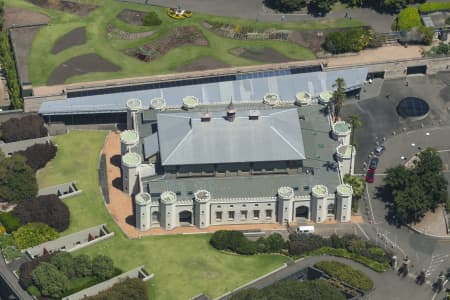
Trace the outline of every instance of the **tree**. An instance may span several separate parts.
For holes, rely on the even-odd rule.
[[[42,262],[48,262],[53,254],[50,255],[48,254],[35,258],[31,261],[27,261],[21,264],[19,270],[19,283],[22,287],[22,288],[26,289],[33,284],[31,272]]]
[[[345,174],[344,177],[344,183],[351,185],[352,187],[353,192],[352,197],[352,210],[356,212],[359,208],[359,201],[363,195],[364,191],[365,191],[366,185],[364,179],[360,177],[349,175],[351,174]]]
[[[352,131],[351,134],[351,139],[350,144],[353,145],[354,145],[354,134],[356,130],[357,129],[361,127],[362,127],[362,122],[359,116],[357,115],[350,115],[347,120],[347,121],[351,126]]]
[[[49,263],[44,262],[38,265],[35,269],[31,274],[32,276],[33,282],[39,290],[42,295],[47,296],[54,298],[61,298],[67,289],[69,284],[68,279],[65,274],[61,272],[53,265]]]
[[[16,118],[12,118],[2,124],[0,127],[1,133],[2,131],[1,139],[7,143],[12,142],[29,139],[32,139],[46,136],[48,132],[43,119],[38,115],[28,115],[20,119]]]
[[[68,278],[72,278],[75,274],[75,263],[74,259],[71,254],[71,253],[63,251],[64,252],[59,252],[52,256],[50,260],[50,263],[55,266],[56,266],[58,270],[65,274]]]
[[[105,280],[111,278],[114,274],[114,265],[112,260],[110,257],[103,255],[99,255],[95,257],[94,258],[92,262],[92,274],[102,280]]]
[[[74,266],[75,276],[80,277],[92,276],[92,262],[91,258],[87,255],[83,254],[79,255],[74,257]]]
[[[419,12],[417,8],[418,7],[407,7],[400,12],[397,19],[397,26],[399,31],[408,30],[409,30],[415,27],[419,27],[423,25],[422,24]]]
[[[20,249],[24,249],[32,247],[48,241],[56,239],[59,235],[57,231],[51,227],[46,224],[40,223],[29,223],[16,230],[18,231],[12,232],[15,239],[17,247]]]
[[[53,194],[49,195],[45,195],[34,198],[28,201],[23,201],[18,204],[13,211],[13,214],[18,217],[23,224],[34,222],[39,222],[44,223],[54,228],[58,231],[61,232],[67,229],[70,223],[70,212],[66,204],[62,202],[58,196]]]
[[[331,11],[332,7],[337,1],[338,0],[310,0],[308,4],[308,9],[309,13],[315,16],[324,16],[329,12]]]
[[[334,118],[336,122],[339,118],[340,120],[340,115],[341,109],[343,104],[346,99],[345,88],[346,84],[344,79],[342,77],[338,77],[335,82],[335,84],[336,90],[333,92],[332,101],[334,108]]]
[[[286,248],[287,245],[286,242],[282,236],[278,233],[272,233],[266,240],[267,248],[266,252],[272,253],[281,252],[281,250]]]
[[[46,164],[56,156],[57,149],[55,145],[51,143],[40,144],[36,144],[27,148],[26,150],[17,152],[17,154],[23,155],[26,159],[26,163],[35,171],[41,168],[45,167]]]
[[[394,209],[396,218],[398,223],[402,224],[406,224],[419,221],[424,214],[429,208],[426,202],[428,202],[423,200],[426,199],[424,191],[421,189],[420,185],[412,185],[403,190],[395,192],[394,205]]]
[[[264,0],[264,4],[268,7],[285,13],[299,10],[306,6],[306,1],[304,0]]]
[[[7,201],[17,201],[32,199],[37,193],[38,188],[34,172],[26,163],[24,157],[20,155],[13,155],[12,157],[6,158],[0,161],[0,200]]]

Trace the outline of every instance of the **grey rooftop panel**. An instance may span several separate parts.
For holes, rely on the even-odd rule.
[[[154,155],[159,152],[159,148],[158,135],[159,134],[155,133],[143,139],[144,149],[144,158],[146,159]]]

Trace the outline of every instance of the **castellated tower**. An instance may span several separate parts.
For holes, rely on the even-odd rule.
[[[328,190],[326,186],[322,185],[316,185],[312,187],[311,208],[311,218],[314,222],[319,223],[323,222],[326,220],[327,214],[327,206]]]
[[[129,194],[129,195],[134,194],[139,191],[138,176],[138,168],[141,163],[141,156],[134,152],[129,152],[122,156],[122,175],[123,191]]]
[[[139,141],[139,136],[136,130],[125,130],[120,134],[121,148],[121,155],[123,155],[130,151],[132,151],[137,145]]]
[[[351,213],[352,197],[353,191],[351,186],[347,184],[340,184],[337,188],[336,200],[337,204],[336,213],[336,219],[341,222],[349,222],[351,219]]]
[[[209,226],[210,220],[210,208],[209,201],[211,200],[211,196],[208,190],[198,190],[195,194],[194,214],[195,218],[195,224],[200,228],[206,228]]]
[[[164,229],[168,230],[172,230],[174,228],[178,226],[177,222],[176,205],[177,197],[175,193],[171,191],[166,191],[162,193],[160,197],[161,201],[161,225]]]
[[[294,191],[291,187],[283,186],[279,188],[278,187],[278,191],[277,195],[278,199],[277,203],[278,207],[278,222],[284,225],[289,224],[287,223],[292,222],[293,216],[292,206],[294,195]]]
[[[151,196],[149,193],[141,192],[142,193],[138,193],[135,197],[136,219],[136,228],[141,231],[145,231],[149,229],[150,229],[151,225],[150,206],[151,202]]]
[[[142,102],[140,99],[136,99],[132,98],[133,99],[128,99],[126,104],[127,106],[127,129],[131,130],[133,129],[137,129],[136,123],[136,113],[143,109]]]

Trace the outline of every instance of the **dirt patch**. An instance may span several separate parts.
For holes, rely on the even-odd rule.
[[[68,13],[73,14],[84,17],[88,16],[90,12],[91,12],[97,8],[97,6],[92,4],[80,3],[62,0],[26,0],[29,2],[37,6],[47,9],[52,9],[62,11]]]
[[[230,66],[212,57],[206,56],[198,59],[188,64],[181,66],[176,69],[177,72],[187,72],[194,71],[207,70],[223,68],[229,67]]]
[[[110,24],[109,23],[107,28],[109,36],[117,39],[128,40],[135,40],[151,36],[154,32],[155,31],[137,32],[127,32],[119,29]]]
[[[18,8],[8,7],[4,7],[4,25],[8,28],[12,26],[22,26],[40,24],[46,24],[51,20],[48,16],[30,10]]]
[[[17,68],[19,79],[22,85],[30,82],[28,75],[28,59],[30,50],[35,36],[41,28],[41,26],[29,26],[31,27],[11,28],[10,31],[10,38],[12,42],[13,46],[14,54],[16,61]]]
[[[117,16],[117,18],[124,22],[128,24],[139,26],[140,26],[144,23],[142,23],[142,18],[148,13],[146,12],[133,10],[125,9],[120,12]]]
[[[124,52],[130,56],[134,56],[144,61],[149,61],[153,60],[158,57],[163,55],[173,48],[179,47],[184,45],[203,46],[208,46],[208,41],[205,37],[196,27],[192,26],[184,26],[182,27],[178,27],[162,38],[153,43],[144,45],[145,46],[135,49],[128,49]]]
[[[321,51],[321,45],[324,43],[325,39],[325,35],[332,30],[324,31],[319,31],[313,30],[315,31],[295,31],[291,33],[288,40],[291,42],[298,44],[311,50],[315,53]]]
[[[73,76],[86,74],[93,72],[116,72],[120,70],[119,67],[111,63],[94,53],[92,53],[74,57],[68,60],[56,68],[49,77],[47,84],[52,85],[61,84],[65,82],[65,80]]]
[[[254,47],[250,48],[236,48],[229,51],[234,55],[242,57],[248,59],[263,62],[278,63],[291,61],[295,60],[287,57],[283,55],[275,50],[271,48],[265,47]]]
[[[56,42],[53,47],[51,51],[52,54],[56,54],[64,50],[77,45],[81,45],[85,43],[86,41],[86,28],[84,27],[79,27],[69,32],[59,39]]]

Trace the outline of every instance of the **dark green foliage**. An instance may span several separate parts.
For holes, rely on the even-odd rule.
[[[114,266],[112,259],[107,256],[103,255],[97,255],[92,261],[92,271],[93,275],[100,279],[105,280],[111,278],[114,274],[115,271]]]
[[[340,291],[325,281],[323,280],[306,281],[286,280],[282,280],[262,290],[253,289],[243,290],[232,296],[231,300],[293,300],[291,299],[300,300],[314,300],[318,299],[337,300],[342,300],[346,299]]]
[[[383,194],[384,200],[388,202],[390,220],[400,225],[419,221],[428,210],[436,208],[439,204],[447,202],[447,181],[442,173],[442,161],[435,149],[429,148],[418,154],[418,161],[413,169],[407,169],[403,166],[394,167],[387,170],[387,175],[384,179],[385,185],[383,188]]]
[[[412,28],[416,27],[420,27],[422,25],[421,20],[418,9],[415,7],[407,7],[400,12],[398,16],[397,22],[397,26],[399,31],[412,29]]]
[[[423,0],[341,0],[339,1],[352,7],[368,7],[376,10],[380,12],[389,13],[393,13],[398,12],[401,8],[405,7],[409,4],[420,3],[425,1]]]
[[[50,259],[52,255],[44,255],[42,256],[34,259],[30,261],[25,262],[20,265],[19,272],[19,283],[22,287],[22,288],[26,289],[33,284],[31,273],[41,262],[48,262]]]
[[[328,240],[318,235],[310,234],[291,234],[289,237],[290,241],[289,246],[289,255],[298,255],[306,253],[322,247],[328,246],[330,245]]]
[[[450,52],[450,45],[448,45],[442,42],[440,42],[438,46],[434,47],[433,46],[435,54],[440,55],[448,55]]]
[[[8,36],[8,32],[6,27],[3,27],[4,2],[0,0],[0,63],[1,65],[7,80],[8,91],[13,108],[23,108],[23,103],[20,96],[20,87],[16,68],[13,56],[12,50]]]
[[[35,171],[44,167],[51,160],[56,156],[57,149],[55,145],[51,143],[40,144],[36,144],[27,148],[25,151],[20,151],[16,154],[22,154],[26,159],[26,163]]]
[[[421,42],[426,45],[431,45],[431,44],[433,40],[434,32],[434,28],[432,27],[419,26],[418,31],[421,36]]]
[[[74,268],[75,276],[80,277],[84,277],[91,276],[92,274],[92,263],[91,259],[88,255],[82,254],[75,257],[74,258]]]
[[[310,0],[308,4],[308,12],[313,15],[316,16],[324,16],[329,12],[331,11],[332,7],[337,1],[338,0]]]
[[[122,282],[115,284],[113,287],[94,296],[85,298],[87,300],[125,300],[123,299],[130,300],[147,300],[148,298],[146,290],[145,283],[141,280],[136,278],[134,279],[128,279]]]
[[[445,22],[447,24],[445,25],[450,25],[450,17],[448,17]]]
[[[34,284],[39,290],[42,295],[47,296],[54,298],[61,298],[68,287],[69,282],[65,274],[60,271],[53,265],[49,263],[43,262],[33,270],[31,274]]]
[[[53,194],[51,195],[46,195],[40,196],[31,200],[21,202],[14,208],[13,214],[18,217],[23,224],[34,222],[39,222],[44,223],[56,229],[57,231],[62,232],[68,228],[70,221],[70,212],[66,204],[62,202],[58,196]]]
[[[44,124],[44,120],[38,115],[28,115],[20,119],[16,118],[12,118],[3,123],[0,128],[1,132],[1,139],[6,143],[29,139],[39,138],[42,137],[47,136],[48,131]]]
[[[142,22],[144,26],[156,26],[161,24],[162,22],[161,20],[155,12],[151,11],[152,12],[148,12],[142,19]]]
[[[286,13],[289,12],[297,11],[301,9],[306,6],[306,1],[304,0],[264,0],[264,4],[268,7],[278,11]]]
[[[372,39],[371,34],[367,29],[361,28],[356,28],[345,31],[341,31],[331,32],[326,35],[325,40],[323,47],[328,51],[335,54],[350,52],[358,52],[368,47],[371,40]]]
[[[362,272],[348,265],[339,262],[333,261],[322,261],[315,264],[313,266],[323,271],[329,275],[352,286],[363,290],[368,291],[372,289],[374,285],[373,281],[366,275]]]
[[[19,249],[24,249],[38,245],[47,241],[53,240],[59,237],[58,232],[54,228],[50,227],[46,224],[42,223],[29,223],[23,226],[16,230],[13,234],[16,244]]]
[[[0,222],[6,229],[8,233],[10,233],[16,230],[21,226],[21,222],[19,218],[13,214],[9,212],[1,212],[0,215]]]
[[[11,157],[0,160],[0,200],[7,201],[19,201],[32,199],[36,196],[38,188],[34,172],[26,163],[24,157],[20,155],[14,155]]]
[[[239,254],[248,255],[259,253],[270,253],[281,252],[282,249],[286,249],[287,244],[279,233],[275,233],[268,237],[267,239],[263,237],[259,238],[256,242],[249,240],[244,236],[242,232],[238,231],[228,231],[222,230],[214,233],[211,238],[210,242],[212,246],[219,250],[229,250],[235,252]]]
[[[56,266],[58,270],[65,274],[68,278],[72,278],[75,274],[75,264],[74,259],[70,253],[66,252],[59,252],[57,253],[51,257],[50,262],[52,265]]]

